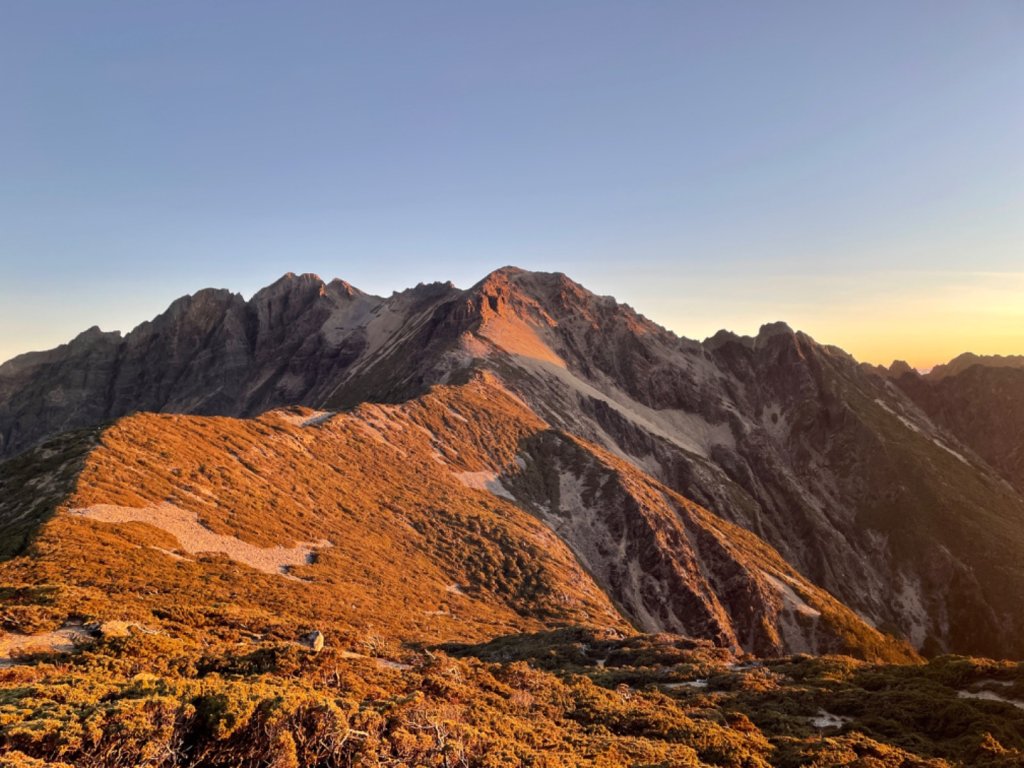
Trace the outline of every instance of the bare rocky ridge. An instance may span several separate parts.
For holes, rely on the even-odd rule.
[[[675,493],[629,464],[587,443],[562,433],[547,431],[526,442],[522,462],[510,470],[506,483],[518,500],[554,529],[635,626],[649,632],[665,631],[712,640],[719,646],[772,657],[785,653],[843,653],[883,658],[909,658],[908,648],[880,634],[835,599],[806,580],[758,537],[734,526]]]
[[[339,279],[326,284],[314,275],[288,275],[244,301],[240,295],[212,288],[175,301],[164,313],[125,335],[90,329],[69,343],[52,351],[22,355],[0,366],[0,455],[11,455],[57,432],[100,423],[138,410],[244,416],[289,404],[314,404],[324,401],[368,360],[383,361],[406,334],[413,336],[443,300],[459,293],[452,286],[424,286],[384,299],[363,294]],[[398,395],[423,387],[414,365],[409,366],[410,384],[388,380],[387,385]]]
[[[488,369],[555,429],[593,443],[674,491],[762,538],[811,583],[828,591],[878,626],[906,637],[920,648],[1024,657],[1024,572],[1024,499],[998,476],[984,451],[972,447],[894,384],[845,355],[779,323],[765,326],[754,339],[723,332],[701,343],[678,337],[610,298],[596,296],[564,276],[505,268],[465,291],[439,284],[420,286],[384,299],[363,294],[339,280],[327,284],[312,276],[287,276],[247,301],[226,292],[204,290],[122,338],[92,330],[58,350],[21,356],[0,367],[0,449],[9,455],[61,430],[98,423],[135,410],[250,416],[281,405],[299,404],[332,410],[367,402],[401,402],[439,383],[466,383],[478,369]],[[532,507],[565,536],[579,558],[608,546],[609,519],[590,533],[570,516],[567,527]],[[677,628],[671,615],[650,611],[655,598],[635,604],[634,621],[648,611],[651,628]],[[625,497],[611,489],[592,514],[621,509]],[[642,544],[626,560],[645,563],[672,580]],[[657,503],[659,519],[686,516],[677,502]],[[601,585],[613,591],[627,582],[623,573]],[[783,587],[761,578],[778,595],[789,596]],[[718,619],[706,611],[708,632]],[[624,592],[614,596],[625,611]]]

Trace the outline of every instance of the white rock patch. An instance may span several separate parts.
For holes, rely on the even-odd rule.
[[[933,441],[936,445],[952,455],[963,463],[969,465],[968,461],[963,455],[956,451],[950,448],[941,442],[937,439],[933,438]]]
[[[12,666],[18,662],[12,657],[12,653],[38,651],[57,653],[68,653],[75,650],[76,646],[94,640],[81,625],[69,624],[55,631],[28,635],[13,633],[4,634],[0,639],[0,668]]]
[[[318,425],[326,421],[336,414],[330,411],[315,411],[307,415],[293,413],[289,413],[285,411],[279,411],[275,414],[285,421],[296,426],[305,427]]]
[[[810,617],[817,618],[821,615],[820,611],[807,604],[795,591],[791,586],[783,581],[779,578],[763,570],[762,574],[769,583],[778,590],[786,608]]]
[[[924,604],[923,589],[918,578],[904,575],[900,583],[899,589],[893,596],[894,601],[901,607],[901,611],[908,619],[908,632],[911,643],[918,648],[922,647],[928,635],[930,625],[929,614]]]
[[[214,533],[200,523],[195,513],[189,512],[169,503],[164,502],[154,506],[140,508],[101,504],[69,510],[69,514],[102,523],[117,524],[134,522],[143,523],[167,532],[178,540],[180,549],[191,554],[204,553],[222,553],[232,560],[265,573],[288,576],[288,568],[309,563],[316,549],[333,546],[330,542],[302,543],[292,547],[259,547],[232,536]]]
[[[663,684],[663,688],[670,690],[684,688],[684,687],[698,689],[708,688],[708,679],[698,679],[696,680]]]
[[[928,437],[917,424],[895,411],[887,405],[881,399],[876,398],[875,403],[879,405],[885,410],[897,418],[908,428],[918,433]],[[937,438],[929,437],[935,445],[949,453],[963,463],[969,465],[969,462],[963,455],[949,447]]]
[[[505,488],[499,479],[497,473],[490,471],[481,471],[477,472],[466,472],[454,473],[461,483],[466,486],[473,489],[486,491],[500,497],[511,501],[515,501],[515,497]]]
[[[305,427],[313,426],[321,424],[325,422],[335,415],[334,412],[328,411],[318,411],[308,418],[301,422],[300,426]]]
[[[1009,704],[1020,709],[1024,710],[1024,701],[1008,698],[991,691],[978,691],[960,690],[957,694],[959,698],[997,701]]]
[[[851,722],[851,718],[843,716],[838,716],[821,709],[816,716],[810,719],[811,725],[820,729],[841,727],[847,723]]]
[[[554,378],[579,396],[589,397],[603,402],[629,421],[691,453],[707,458],[715,445],[735,446],[735,439],[728,424],[724,422],[714,424],[705,420],[700,414],[674,409],[653,409],[640,403],[609,383],[605,383],[606,391],[599,390],[565,368],[538,359],[520,356],[516,358],[517,364],[530,373],[543,377]]]

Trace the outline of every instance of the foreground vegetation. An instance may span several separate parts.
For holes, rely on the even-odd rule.
[[[760,663],[738,663],[722,650],[673,636],[623,636],[617,631],[564,629],[506,637],[476,646],[396,647],[377,637],[331,639],[319,654],[294,642],[219,643],[209,646],[133,629],[127,636],[102,639],[71,654],[28,654],[0,673],[0,764],[7,766],[447,766],[712,766],[754,768],[765,766],[1019,766],[1024,764],[1024,710],[1003,701],[960,697],[959,692],[991,691],[1007,699],[1024,699],[1024,669],[1020,664],[944,656],[925,665],[877,666],[843,657],[796,657]]]

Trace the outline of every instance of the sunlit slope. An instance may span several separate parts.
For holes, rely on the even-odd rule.
[[[123,418],[102,433],[99,446],[87,454],[73,491],[35,534],[25,553],[0,565],[3,584],[56,584],[59,597],[45,612],[56,625],[74,615],[174,625],[178,630],[212,632],[263,623],[298,632],[314,628],[377,631],[404,641],[483,637],[561,622],[625,628],[625,624],[565,546],[544,524],[506,500],[465,486],[456,472],[478,460],[468,439],[457,442],[461,465],[451,466],[434,453],[436,440],[420,423],[436,417],[438,429],[456,417],[433,402],[389,412],[370,406],[353,415],[325,418],[306,410],[270,413],[256,420],[143,414]],[[498,419],[515,437],[542,426],[519,411],[516,420]],[[509,408],[508,401],[488,392],[491,412]],[[478,434],[482,446],[491,433]]]
[[[584,441],[553,432],[490,374],[458,387],[442,387],[401,406],[365,405],[346,415],[303,410],[273,411],[257,419],[141,414],[121,419],[102,433],[98,447],[88,452],[72,492],[36,533],[24,554],[0,565],[3,583],[59,585],[56,603],[42,611],[55,626],[75,615],[140,622],[170,622],[184,632],[215,632],[256,622],[294,633],[325,627],[344,632],[380,632],[401,641],[467,640],[562,624],[674,631],[712,640],[722,647],[770,655],[795,651],[840,651],[871,658],[912,658],[907,648],[880,635],[801,577],[762,541],[701,509]],[[536,495],[553,482],[580,487],[580,501],[556,507]],[[564,513],[589,518],[591,527],[566,530],[558,517]],[[620,548],[619,561],[591,555]]]

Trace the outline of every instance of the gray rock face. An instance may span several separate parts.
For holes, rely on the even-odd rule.
[[[114,375],[116,356],[122,340],[119,333],[104,333],[94,326],[66,344],[49,351],[22,355],[0,366],[0,454],[11,455],[38,442],[44,437],[79,427],[102,422],[107,416],[107,403],[109,388]]]
[[[0,452],[14,454],[53,433],[109,419],[136,409],[246,415],[289,403],[336,409],[367,400],[399,401],[438,383],[461,382],[475,369],[489,368],[553,426],[595,442],[682,494],[767,540],[802,574],[878,625],[906,636],[919,648],[1024,657],[1024,499],[991,468],[992,458],[928,408],[918,405],[890,380],[779,322],[766,326],[753,338],[722,332],[702,343],[678,337],[608,297],[597,297],[562,275],[531,273],[506,267],[463,292],[450,285],[423,285],[384,299],[363,294],[342,282],[289,275],[247,301],[224,291],[204,291],[176,302],[164,314],[122,338],[93,329],[58,350],[22,356],[0,366]]]
[[[179,299],[153,321],[143,323],[124,337],[92,328],[68,344],[51,351],[20,356],[0,366],[0,455],[12,455],[60,431],[97,424],[137,410],[243,416],[287,404],[319,404],[335,391],[355,364],[372,355],[385,356],[397,333],[409,332],[428,310],[457,290],[448,287],[424,286],[386,300],[364,294],[341,281],[325,283],[313,275],[287,275],[247,301],[227,291],[209,289]],[[390,380],[379,390],[404,394],[402,387]]]
[[[563,433],[545,432],[528,441],[519,457],[522,470],[509,472],[503,480],[518,502],[544,521],[567,542],[585,568],[635,626],[648,632],[666,631],[707,639],[719,646],[769,657],[793,653],[843,653],[903,661],[914,656],[907,645],[882,636],[830,595],[808,582],[758,537],[735,527],[673,492],[633,466]]]
[[[779,323],[767,326],[753,339],[722,333],[702,344],[679,338],[610,299],[593,296],[563,276],[501,270],[474,288],[479,320],[470,331],[475,361],[494,369],[553,425],[595,441],[649,472],[679,492],[752,531],[773,545],[806,576],[876,623],[910,638],[918,647],[1011,656],[1024,654],[1021,638],[1024,584],[1018,565],[1024,552],[1024,500],[1005,486],[985,462],[931,420],[896,387],[865,370],[840,349],[821,345]]]

